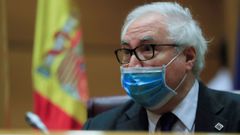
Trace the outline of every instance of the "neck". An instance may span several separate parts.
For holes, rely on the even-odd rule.
[[[153,113],[160,114],[161,114],[172,111],[185,97],[188,93],[192,87],[195,81],[195,76],[190,72],[188,72],[186,77],[181,86],[179,86],[179,87],[176,91],[178,94],[174,97],[166,104],[160,108],[155,110],[149,110],[152,111]]]

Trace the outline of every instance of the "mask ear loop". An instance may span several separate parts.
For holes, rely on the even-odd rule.
[[[173,91],[176,92],[176,91],[182,84],[185,80],[187,76],[187,73],[185,73],[184,76],[180,82],[175,89],[173,89],[167,85],[166,80],[166,79],[164,79],[164,82],[166,86],[167,87]],[[166,77],[166,67],[167,66],[163,65],[163,71],[164,75],[163,73],[164,78],[167,78]]]
[[[167,66],[171,64],[181,53],[180,51],[176,56],[165,65],[161,66],[164,67],[162,68],[166,70]],[[181,81],[174,90],[175,91],[179,88],[186,78],[187,77],[187,73],[185,73],[185,74]],[[168,86],[170,88],[166,83],[165,81],[166,86]],[[164,76],[165,76],[165,75],[164,74]]]
[[[187,76],[187,73],[185,73],[185,74],[181,81],[178,85],[174,90],[175,91],[180,87],[185,80]]]
[[[180,51],[175,57],[174,55],[174,58],[168,62],[165,66],[166,67],[172,63],[181,53]]]

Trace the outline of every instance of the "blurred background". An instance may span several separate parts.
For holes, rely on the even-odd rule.
[[[37,0],[0,0],[0,89],[0,128],[21,129],[29,128],[24,119],[25,112],[33,110],[33,92],[32,69],[32,64],[37,8]],[[89,97],[97,97],[115,95],[121,95],[125,94],[120,83],[120,78],[119,65],[116,60],[113,51],[120,46],[119,44],[120,32],[123,21],[128,12],[135,7],[141,4],[154,1],[152,0],[75,0],[75,6],[79,7],[80,17],[80,24],[81,28],[86,69]],[[240,4],[239,0],[179,0],[178,2],[189,8],[193,16],[199,23],[203,31],[205,36],[209,41],[209,50],[206,57],[206,65],[204,70],[201,75],[202,81],[208,84],[215,76],[221,68],[223,64],[229,72],[230,81],[235,73],[235,67],[237,44],[237,34],[238,20]],[[221,46],[226,46],[221,50]],[[225,49],[225,52],[220,51]]]

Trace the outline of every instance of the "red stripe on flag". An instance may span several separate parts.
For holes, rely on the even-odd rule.
[[[36,114],[40,117],[43,122],[47,127],[50,130],[62,130],[75,129],[80,130],[82,126],[82,124],[78,123],[78,122],[68,115],[60,108],[49,101],[50,100],[43,96],[38,92],[36,90],[34,93],[34,101],[35,99],[34,106],[34,110]]]

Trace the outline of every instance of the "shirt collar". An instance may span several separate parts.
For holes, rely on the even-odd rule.
[[[186,96],[174,110],[172,111],[184,125],[188,130],[188,131],[192,131],[193,130],[196,113],[197,108],[198,94],[199,88],[199,84],[197,80],[195,80],[194,84]],[[155,114],[148,110],[147,111],[148,118],[149,124],[149,131],[152,131],[152,133],[155,129],[157,122],[161,115]]]
[[[190,132],[193,129],[194,125],[195,118],[196,114],[198,98],[199,84],[197,80],[196,79],[194,84],[186,96],[174,110],[172,111],[186,127]]]
[[[161,115],[156,114],[151,112],[152,111],[147,110],[148,119],[149,127],[149,131],[151,132],[155,132],[156,125]]]

